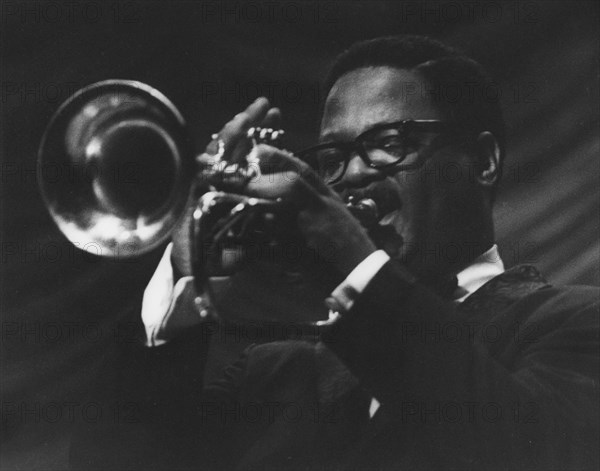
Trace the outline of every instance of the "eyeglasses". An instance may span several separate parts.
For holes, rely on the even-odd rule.
[[[419,151],[423,146],[424,137],[430,133],[440,133],[456,130],[457,126],[451,123],[435,120],[405,120],[378,125],[364,132],[350,142],[332,142],[320,144],[297,153],[297,156],[304,160],[314,168],[327,185],[339,182],[346,172],[351,156],[355,153],[371,168],[384,170],[392,168],[396,171],[415,169],[421,166],[425,160]]]

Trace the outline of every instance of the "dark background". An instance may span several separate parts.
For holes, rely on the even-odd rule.
[[[211,134],[258,95],[266,95],[283,110],[291,150],[307,145],[315,138],[321,82],[332,58],[355,40],[396,33],[429,34],[467,51],[495,75],[508,126],[508,151],[504,178],[495,211],[497,238],[505,264],[535,263],[552,283],[599,284],[598,52],[598,5],[593,1],[416,2],[336,1],[229,2],[87,1],[67,2],[3,1],[1,19],[2,150],[1,185],[2,442],[1,469],[65,469],[69,426],[76,418],[92,419],[97,412],[83,398],[99,368],[113,360],[112,352],[120,345],[133,340],[141,294],[159,258],[161,249],[132,262],[100,259],[73,249],[53,224],[38,194],[35,169],[37,147],[47,122],[60,103],[81,86],[108,78],[136,79],[152,85],[170,97],[190,123],[199,150]]]

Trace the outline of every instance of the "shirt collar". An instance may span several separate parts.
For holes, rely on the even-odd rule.
[[[461,295],[455,302],[463,302],[469,296],[486,283],[493,278],[499,275],[505,271],[504,266],[498,251],[498,247],[495,243],[490,249],[479,256],[466,268],[457,274],[458,285]]]

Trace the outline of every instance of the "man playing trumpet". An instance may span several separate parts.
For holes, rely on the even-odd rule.
[[[479,64],[442,44],[424,37],[389,37],[360,42],[338,57],[328,78],[318,144],[295,156],[264,143],[251,150],[262,175],[239,184],[234,190],[248,196],[289,202],[295,210],[297,227],[308,248],[317,252],[335,252],[326,267],[339,282],[323,301],[332,313],[317,342],[281,341],[250,346],[219,380],[202,385],[203,370],[179,369],[168,378],[159,373],[207,352],[196,335],[205,321],[195,309],[185,221],[146,291],[142,313],[150,348],[143,353],[152,387],[137,392],[150,438],[123,431],[103,443],[127,442],[127,452],[94,456],[74,448],[73,467],[136,466],[145,454],[156,468],[277,469],[577,469],[596,465],[598,362],[598,290],[584,287],[551,287],[533,267],[521,266],[505,271],[495,244],[492,209],[505,149],[504,125],[499,106],[476,90],[491,82]],[[224,126],[200,158],[209,163],[217,156],[230,163],[243,162],[252,148],[247,138],[250,127],[277,127],[280,113],[261,97]],[[375,227],[365,228],[346,206],[351,200],[372,200],[378,213]],[[456,84],[466,92],[457,100],[445,100],[444,88]]]

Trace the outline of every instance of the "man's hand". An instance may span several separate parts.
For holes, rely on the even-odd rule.
[[[325,184],[307,164],[288,153],[267,145],[259,145],[256,151],[260,164],[262,175],[250,181],[242,192],[247,195],[256,197],[281,200],[289,203],[298,210],[297,225],[308,246],[317,252],[331,267],[337,274],[344,278],[362,261],[377,249],[365,230],[359,222],[349,211],[340,197]]]
[[[251,149],[250,142],[245,138],[247,130],[251,127],[256,126],[277,128],[280,124],[280,111],[276,108],[270,108],[268,100],[264,98],[259,98],[225,125],[218,135],[225,145],[225,152],[224,159],[231,162],[242,161]],[[196,200],[193,194],[193,189],[185,212],[180,219],[172,234],[173,247],[171,255],[171,260],[175,273],[175,278],[193,275],[191,263],[191,251],[190,228],[192,214],[196,206]],[[217,140],[212,140],[208,145],[204,153],[198,158],[209,166],[218,150]]]
[[[271,199],[279,198],[288,203],[298,211],[297,225],[307,244],[327,261],[335,272],[344,277],[357,265],[376,249],[366,231],[347,209],[344,203],[312,170],[309,166],[289,153],[261,143],[255,150],[255,155],[259,160],[262,175],[252,179],[237,191],[245,195]],[[249,128],[256,126],[276,127],[280,118],[278,109],[270,108],[267,98],[259,98],[243,112],[235,116],[218,134],[224,145],[224,159],[232,163],[243,162],[251,149],[251,142],[246,138]],[[209,160],[218,151],[217,143],[213,141],[207,148],[207,152],[201,158]]]
[[[254,151],[260,161],[261,175],[253,179],[244,186],[236,190],[245,195],[272,199],[280,198],[298,210],[297,225],[308,246],[329,262],[335,273],[343,277],[349,274],[355,266],[377,249],[366,231],[347,209],[341,198],[326,185],[322,181],[309,166],[289,153],[261,143]],[[259,98],[244,111],[235,116],[218,134],[217,140],[211,141],[199,159],[209,164],[218,150],[218,140],[224,143],[223,159],[231,163],[243,162],[253,146],[247,136],[248,129],[255,126],[279,127],[280,113],[277,108],[271,108],[266,98]],[[175,269],[182,275],[191,274],[189,228],[191,212],[191,207],[174,233],[172,260]]]

